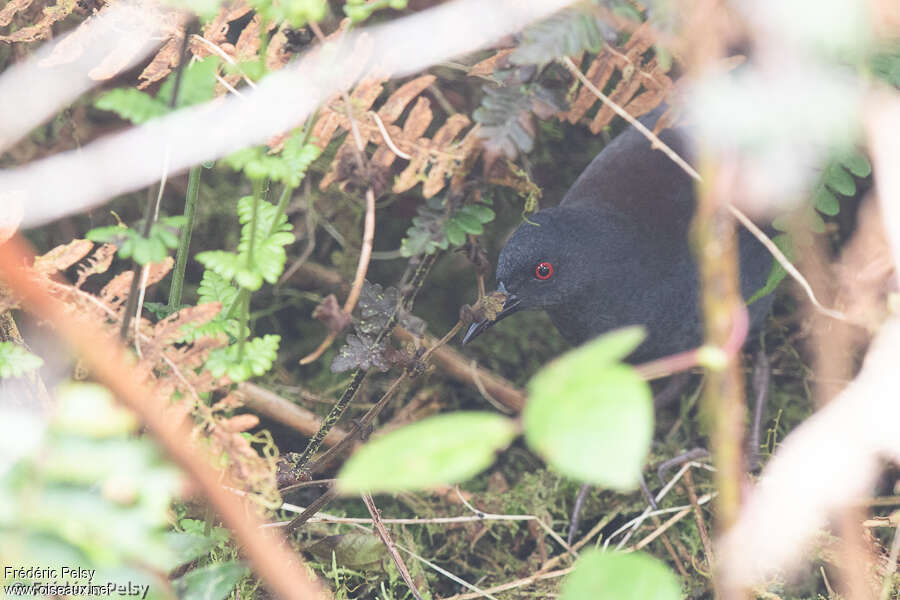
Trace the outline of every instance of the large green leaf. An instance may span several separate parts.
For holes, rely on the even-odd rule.
[[[582,554],[576,563],[576,568],[563,585],[561,600],[681,600],[681,587],[677,578],[664,563],[644,553],[633,553],[627,554],[591,550]]]
[[[379,491],[397,491],[423,488],[462,481],[476,474],[491,464],[496,451],[508,445],[515,435],[516,427],[511,420],[495,414],[480,412],[457,412],[429,418],[374,440],[350,458],[339,474],[338,487],[342,492]]]
[[[228,596],[234,587],[249,571],[246,566],[239,562],[226,562],[222,563],[215,563],[193,570],[173,582],[179,598],[183,600],[222,600]]]
[[[641,469],[648,453],[653,429],[653,408],[650,388],[631,367],[617,362],[637,346],[644,336],[640,328],[627,328],[607,334],[588,344],[568,353],[541,370],[529,383],[530,397],[523,414],[525,433],[528,443],[562,473],[583,480],[619,489],[630,489],[637,485]]]

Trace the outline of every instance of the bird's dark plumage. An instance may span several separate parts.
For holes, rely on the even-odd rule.
[[[500,253],[496,274],[499,287],[510,295],[500,319],[519,310],[545,310],[564,338],[575,346],[609,330],[632,324],[645,325],[649,337],[628,359],[636,363],[696,347],[702,341],[698,302],[698,275],[687,237],[695,203],[693,180],[632,126],[610,142],[581,175],[558,206],[536,212],[514,232]],[[771,256],[749,232],[740,227],[739,238],[742,294],[747,299],[764,285],[772,264]],[[669,129],[659,137],[682,156],[691,156],[681,133]],[[771,297],[759,299],[748,307],[752,325],[759,325],[771,306]],[[491,321],[472,324],[464,343],[491,326]]]

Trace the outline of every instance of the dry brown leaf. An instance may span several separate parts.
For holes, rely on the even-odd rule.
[[[673,85],[672,81],[659,67],[656,58],[645,61],[644,56],[653,46],[655,39],[654,31],[648,22],[636,28],[623,48],[616,49],[609,46],[591,62],[584,76],[601,90],[609,83],[614,74],[618,73],[620,78],[615,87],[607,96],[635,117],[648,113],[665,100]],[[574,123],[584,118],[589,110],[600,102],[592,91],[582,85],[572,102],[569,110],[558,114],[558,118]],[[616,114],[602,102],[590,124],[591,132],[597,133],[611,122]]]
[[[232,3],[224,3],[216,17],[208,23],[203,32],[203,38],[214,45],[220,46],[226,42],[226,36],[228,32],[230,22],[245,16],[252,9],[245,0],[239,0],[238,2]],[[214,52],[207,45],[201,42],[192,43],[191,47],[193,54],[200,58],[208,56]]]
[[[222,421],[222,426],[227,430],[233,433],[239,433],[253,428],[259,425],[259,419],[256,415],[250,414],[241,414]]]
[[[152,84],[165,78],[177,65],[179,61],[185,31],[182,27],[175,35],[167,41],[139,76],[140,82],[137,89],[144,89]]]
[[[433,119],[433,113],[430,108],[431,104],[430,99],[420,96],[411,110],[404,123],[402,129],[395,125],[387,125],[386,128],[394,144],[402,151],[412,154],[415,150],[412,145],[416,141],[424,134]],[[396,153],[385,144],[377,149],[372,158],[373,163],[385,168],[390,167],[397,157]]]
[[[378,113],[383,122],[392,124],[397,121],[408,104],[437,79],[432,75],[423,75],[403,84],[394,92],[390,96]]]
[[[447,177],[451,174],[457,160],[446,154],[442,154],[437,157],[428,174],[423,187],[423,196],[429,198],[435,195],[445,186]],[[464,114],[451,115],[433,136],[433,141],[436,147],[450,149],[450,145],[462,129],[470,125],[470,120]]]
[[[149,286],[159,282],[161,280],[169,273],[174,266],[174,259],[168,255],[163,261],[149,264],[149,273],[146,281],[146,285]]]
[[[507,48],[499,51],[490,57],[479,62],[469,68],[467,74],[470,76],[491,77],[496,69],[497,65],[513,52],[516,48]]]
[[[133,272],[129,270],[118,274],[104,286],[99,295],[102,300],[111,306],[115,311],[126,300],[133,276]]]
[[[54,6],[49,6],[44,8],[42,18],[35,24],[18,30],[7,36],[0,36],[0,41],[4,41],[16,43],[26,43],[50,38],[52,33],[52,26],[57,22],[69,16],[76,6],[76,0],[59,0]]]
[[[265,64],[267,71],[274,71],[282,69],[292,59],[292,53],[288,51],[288,40],[284,25],[272,36],[266,51]]]
[[[361,110],[372,105],[382,90],[382,80],[360,86],[350,95],[358,131],[364,143],[372,142],[377,146],[370,163],[382,171],[390,167],[402,152],[409,163],[395,179],[393,190],[398,193],[409,190],[420,181],[425,182],[425,197],[433,196],[446,186],[448,180],[470,153],[479,151],[478,145],[453,142],[459,133],[471,124],[466,116],[459,114],[451,115],[441,126],[431,140],[423,137],[434,118],[430,101],[421,95],[435,80],[434,76],[424,75],[405,83],[392,93],[376,113],[377,119],[370,111],[360,114]],[[314,131],[318,144],[323,148],[338,132],[350,129],[351,125],[341,102],[336,100],[324,112]],[[340,157],[354,150],[355,141],[348,134],[330,168],[319,184],[321,190],[340,179]],[[401,126],[397,123],[414,99],[414,104],[407,114]]]
[[[195,369],[204,365],[208,358],[210,352],[215,349],[228,345],[228,338],[223,334],[216,337],[204,337],[196,340],[191,344],[178,347],[168,347],[163,350],[164,355],[174,363],[178,365],[183,369]],[[214,389],[214,386],[208,389]]]
[[[247,62],[257,58],[261,43],[260,31],[261,27],[261,18],[257,13],[242,30],[235,45],[224,43],[219,46],[237,63]],[[217,82],[216,87],[216,95],[225,94],[228,90],[227,85],[236,88],[244,76],[240,71],[224,74],[223,79],[225,83]]]
[[[350,123],[346,110],[346,106],[342,98],[337,98],[323,108],[322,112],[313,129],[312,135],[316,140],[316,144],[323,149],[327,146],[339,129],[349,130]],[[387,79],[375,79],[361,82],[350,95],[351,105],[354,115],[357,120],[368,111],[383,90],[383,84]]]
[[[192,307],[186,307],[170,315],[155,325],[153,331],[153,337],[156,342],[164,345],[169,344],[184,336],[183,326],[190,324],[201,325],[210,321],[220,312],[222,307],[220,302],[211,302]]]
[[[75,284],[75,288],[80,288],[89,276],[105,273],[111,265],[118,247],[112,244],[102,244],[78,269],[78,278]]]
[[[0,27],[8,26],[17,13],[26,9],[32,4],[33,0],[10,0],[0,11]]]
[[[212,411],[232,411],[244,405],[240,397],[234,394],[228,394],[228,395],[214,404],[211,408]]]
[[[90,252],[94,245],[91,241],[83,239],[77,239],[67,244],[58,246],[46,253],[40,256],[35,258],[33,267],[35,271],[43,275],[48,276],[67,269],[82,259]]]

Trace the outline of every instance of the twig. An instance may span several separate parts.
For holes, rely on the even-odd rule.
[[[481,385],[486,391],[502,405],[515,412],[521,412],[525,404],[526,398],[525,392],[517,388],[505,378],[479,367],[475,369],[475,376],[469,359],[451,347],[445,346],[434,349],[433,362],[450,378],[477,388]],[[394,331],[397,338],[403,341],[411,341],[415,339],[413,335],[398,326]],[[424,343],[428,344],[433,338],[426,336]]]
[[[700,174],[655,134],[595,86],[567,56],[560,60],[575,77],[607,106],[651,141],[653,147],[660,150],[695,180],[702,181]],[[848,320],[846,316],[839,311],[824,307],[818,300],[812,288],[806,279],[766,234],[760,229],[741,211],[733,205],[727,204],[729,211],[762,243],[775,259],[785,270],[804,290],[815,308],[827,316],[844,321]]]
[[[239,64],[220,47],[213,42],[198,34],[194,34],[189,37],[196,39],[208,47],[212,51],[224,60],[231,66],[235,68],[241,75],[243,79],[248,85],[250,87],[255,89],[257,86],[255,82],[245,74]]]
[[[322,423],[321,419],[313,413],[271,391],[254,384],[245,382],[238,385],[238,394],[247,406],[254,411],[276,420],[306,435],[313,435],[318,431]],[[333,446],[346,436],[347,432],[335,426],[323,439],[323,443],[329,446]]]
[[[575,558],[577,558],[577,552],[573,548],[545,523],[537,517],[534,519],[540,527],[552,538],[570,554]],[[485,513],[477,509],[470,503],[466,499],[461,492],[458,486],[454,487],[458,497],[463,504],[465,506],[479,517],[483,517]]]
[[[542,580],[558,578],[567,575],[573,571],[575,567],[570,567],[560,570],[537,574],[473,593],[462,594],[454,595],[444,600],[471,600],[479,598],[494,598],[490,594],[509,590],[527,586]]]
[[[234,497],[221,489],[221,473],[216,472],[196,453],[187,440],[187,435],[170,420],[161,401],[135,383],[141,379],[134,370],[123,345],[105,333],[99,326],[67,310],[63,304],[49,295],[19,267],[23,264],[30,264],[30,253],[21,239],[15,237],[0,247],[0,270],[5,281],[16,295],[22,298],[29,311],[44,320],[53,323],[60,337],[82,357],[94,376],[106,385],[121,402],[133,411],[174,461],[181,466],[207,497],[231,530],[256,571],[274,594],[287,599],[305,600],[330,596],[307,576],[301,560],[286,548],[282,541],[261,535],[257,519]]]
[[[407,377],[405,373],[395,380],[375,405],[370,408],[364,416],[353,424],[351,430],[336,444],[316,460],[309,468],[310,473],[314,474],[327,469],[332,461],[350,448],[352,444],[358,440],[363,431],[369,428],[375,418],[387,404],[401,383],[405,381]]]
[[[331,485],[304,510],[285,525],[286,531],[292,532],[315,516],[321,508],[325,506],[331,500],[337,496],[337,492],[335,486]]]
[[[652,514],[666,514],[682,508],[677,506],[675,509],[662,509],[654,511],[648,505],[643,512],[637,517],[626,523],[610,535],[604,542],[604,549],[607,549],[610,543],[618,534],[630,529],[630,530],[616,548],[621,549],[643,522]],[[679,470],[657,494],[655,499],[658,504],[661,501],[689,468],[694,467],[704,467],[704,465],[693,462],[688,462],[681,466]]]
[[[706,556],[707,565],[711,567],[714,563],[714,558],[711,540],[698,501],[697,495],[693,483],[691,471],[687,470],[684,475],[684,482],[697,525],[699,534],[703,545]]]
[[[414,558],[457,583],[467,588],[475,591],[475,595],[470,597],[479,598],[487,598],[491,600],[498,600],[490,594],[488,590],[482,590],[473,584],[469,583],[455,575],[402,546],[397,545],[397,548],[405,552]]]
[[[412,156],[402,151],[395,145],[378,114],[374,111],[369,111],[369,115],[373,118],[386,144],[395,155],[406,160],[411,160]]]
[[[898,523],[894,533],[885,574],[880,595],[880,600],[888,600],[891,589],[893,586],[893,576],[897,569],[898,563],[898,556],[900,556],[900,523]]]
[[[362,498],[372,518],[375,529],[381,539],[387,548],[402,577],[412,593],[417,600],[423,600],[421,596],[416,588],[411,576],[390,535],[381,519],[379,510],[375,505],[372,496],[367,493],[363,493]]]

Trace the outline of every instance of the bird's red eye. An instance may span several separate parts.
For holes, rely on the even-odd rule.
[[[542,262],[537,265],[535,271],[535,275],[538,279],[543,280],[547,280],[551,278],[553,274],[553,267],[551,263],[547,262]]]

